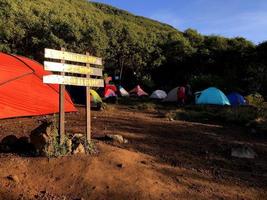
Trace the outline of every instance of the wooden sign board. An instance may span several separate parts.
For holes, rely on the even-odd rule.
[[[56,59],[69,61],[85,63],[96,65],[102,65],[102,59],[97,57],[80,54],[68,52],[56,50],[50,49],[45,49],[45,58]]]
[[[103,76],[103,74],[102,69],[98,68],[82,66],[69,64],[62,63],[50,62],[46,61],[45,60],[44,65],[45,70],[49,71],[58,72],[64,72],[80,74],[88,74],[94,76]]]
[[[55,84],[70,85],[77,86],[94,87],[104,87],[104,80],[102,79],[95,79],[89,78],[91,79],[86,78],[70,76],[54,75],[46,75],[48,76],[43,76],[43,82],[49,84]]]
[[[65,114],[64,110],[65,94],[65,85],[81,86],[85,86],[86,88],[86,136],[89,144],[91,140],[91,129],[90,92],[90,87],[104,87],[104,81],[102,77],[103,75],[102,69],[90,66],[90,64],[95,65],[102,65],[102,59],[97,57],[91,56],[87,52],[86,55],[68,52],[67,52],[62,47],[62,50],[45,49],[45,58],[54,59],[58,60],[58,62],[44,61],[44,67],[46,71],[60,72],[61,75],[49,75],[43,76],[43,82],[49,84],[60,84],[59,97],[59,108],[60,106],[59,122],[60,142],[62,145],[64,141],[65,123]],[[66,75],[65,73],[70,73],[86,75],[86,77],[78,77]],[[66,61],[75,62],[71,64],[66,62]],[[89,76],[94,76],[97,78],[92,78]],[[81,64],[75,64],[79,62]]]

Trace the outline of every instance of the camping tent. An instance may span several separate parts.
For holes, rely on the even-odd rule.
[[[59,89],[58,85],[49,84],[44,84],[42,80],[42,76],[51,74],[50,72],[44,71],[43,66],[35,61],[29,59],[24,57],[0,53],[0,119],[7,118],[22,116],[28,116],[43,115],[47,114],[56,113],[59,111],[59,93]],[[67,92],[65,94],[65,111],[70,112],[76,110],[70,97]]]
[[[227,97],[229,101],[232,106],[245,105],[246,103],[246,102],[243,96],[238,93],[234,92],[232,94],[231,92],[228,96],[227,94]]]
[[[135,96],[141,97],[142,96],[148,96],[148,94],[138,85],[128,93],[130,93],[130,95]]]
[[[97,104],[98,103],[102,103],[102,100],[98,93],[94,90],[90,89],[90,98],[91,102]]]
[[[111,90],[115,92],[116,93],[118,91],[116,86],[111,84],[106,84],[105,87],[105,92],[104,93],[106,93],[106,91],[110,89]]]
[[[93,108],[97,110],[100,110],[102,106],[102,102],[103,103],[101,98],[98,93],[94,90],[90,89],[90,96],[91,108]]]
[[[150,97],[152,99],[160,99],[161,100],[166,98],[167,96],[166,92],[162,90],[157,90],[153,92]]]
[[[222,105],[230,105],[230,103],[229,101],[223,92],[218,89],[214,87],[211,87],[201,92],[197,92],[196,95],[196,104],[205,104]]]
[[[117,97],[116,93],[111,89],[107,89],[105,92],[104,97],[106,98]]]
[[[128,97],[129,95],[129,93],[121,86],[119,86],[119,91],[121,96],[124,97]]]
[[[178,101],[177,97],[179,96],[177,95],[179,87],[177,87],[173,89],[168,93],[167,97],[162,101],[167,102],[177,102]]]

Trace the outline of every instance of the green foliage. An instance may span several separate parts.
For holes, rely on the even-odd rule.
[[[245,97],[246,101],[251,105],[253,105],[257,107],[263,107],[264,101],[264,99],[262,95],[258,93],[254,93],[256,94],[251,94]]]
[[[110,74],[116,73],[121,79],[126,88],[131,87],[137,83],[143,84],[149,88],[164,86],[169,89],[178,85],[187,83],[191,80],[195,90],[200,90],[204,87],[215,85],[222,86],[228,91],[235,90],[241,91],[247,94],[254,92],[260,92],[267,95],[267,67],[266,42],[257,46],[243,38],[226,38],[219,36],[205,36],[192,29],[187,29],[183,33],[166,24],[160,23],[146,18],[133,15],[128,12],[103,4],[90,2],[86,0],[59,0],[55,1],[37,0],[0,0],[0,51],[28,56],[42,62],[44,48],[52,48],[59,49],[63,46],[70,51],[83,53],[87,51],[93,54],[104,58],[106,71]]]

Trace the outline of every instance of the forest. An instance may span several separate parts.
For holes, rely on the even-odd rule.
[[[197,30],[191,29],[180,31],[169,25],[135,15],[108,5],[80,0],[58,0],[54,1],[40,0],[0,0],[0,51],[21,55],[43,62],[44,54],[44,48],[50,48],[59,49],[63,47],[70,51],[82,53],[89,52],[93,55],[102,57],[105,63],[105,70],[108,74],[121,77],[121,84],[128,89],[138,83],[148,90],[157,89],[163,89],[168,90],[179,85],[190,84],[195,91],[211,86],[215,86],[226,92],[236,91],[245,95],[258,92],[266,97],[267,91],[267,42],[256,44],[242,37],[228,38],[216,35],[202,35]]]

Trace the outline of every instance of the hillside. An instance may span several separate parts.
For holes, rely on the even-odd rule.
[[[257,46],[243,38],[226,38],[219,36],[205,36],[192,29],[182,32],[168,25],[142,17],[136,16],[130,13],[104,4],[89,2],[85,0],[60,0],[54,1],[38,0],[34,1],[28,0],[0,0],[0,51],[18,54],[34,58],[42,63],[44,48],[57,48],[64,47],[70,51],[82,52],[88,51],[92,54],[103,57],[105,61],[105,69],[112,75],[121,75],[122,83],[126,88],[131,87],[137,83],[141,83],[146,89],[162,88],[167,90],[181,84],[190,83],[196,91],[212,85],[227,91],[235,90],[247,94],[257,92],[266,93],[266,74],[267,69],[266,54],[266,42]]]

